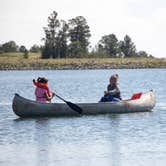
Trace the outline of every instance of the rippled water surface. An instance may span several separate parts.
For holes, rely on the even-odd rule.
[[[55,71],[0,71],[0,157],[0,165],[9,166],[60,166],[132,166],[165,166],[166,160],[166,82],[166,69],[134,69],[132,70],[83,70],[77,71],[73,70]],[[152,112],[146,113],[120,114],[76,117],[46,118],[36,118],[22,119],[17,117],[12,111],[11,104],[15,92],[27,98],[34,99],[34,87],[31,80],[40,76],[48,77],[50,88],[66,99],[73,102],[96,102],[99,100],[107,86],[109,76],[114,73],[118,73],[120,77],[120,87],[123,98],[129,98],[135,92],[145,92],[148,90],[153,89],[156,95],[156,106]],[[55,98],[52,102],[62,102]]]

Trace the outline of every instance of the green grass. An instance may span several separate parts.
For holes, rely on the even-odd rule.
[[[0,53],[0,57],[9,57],[7,58],[14,57],[20,57],[21,58],[24,54],[25,53],[15,52],[7,52],[5,53]],[[40,51],[39,53],[30,53],[32,52],[28,53],[29,57],[40,57],[41,55]]]
[[[131,68],[166,68],[166,58],[78,58],[48,59],[42,59],[40,58],[41,54],[39,53],[29,53],[29,57],[28,59],[24,59],[23,57],[23,53],[2,53],[4,54],[0,54],[0,70],[8,70],[35,69],[85,69],[104,69]]]

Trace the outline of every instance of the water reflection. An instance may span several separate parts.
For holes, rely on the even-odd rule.
[[[49,124],[49,119],[47,118],[40,118],[36,120],[34,126],[34,139],[36,143],[36,165],[44,166],[48,165],[49,159],[49,151],[50,153],[49,149],[51,148],[51,143],[49,135],[50,131],[49,128],[50,122]]]
[[[121,154],[120,143],[121,137],[119,133],[119,126],[120,120],[119,115],[113,114],[115,115],[108,115],[108,116],[110,120],[110,138],[111,150],[110,153],[111,151],[112,164],[110,165],[115,166],[121,166]]]

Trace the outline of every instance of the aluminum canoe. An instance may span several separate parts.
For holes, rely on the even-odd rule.
[[[83,112],[82,114],[85,115],[105,114],[112,113],[124,113],[143,112],[150,111],[154,108],[155,104],[155,96],[153,91],[149,91],[147,92],[142,94],[141,98],[133,100],[123,100],[119,102],[108,102],[88,103],[76,103],[78,106],[82,108]],[[23,97],[17,94],[16,93],[13,99],[12,107],[15,114],[21,117],[34,117],[41,116],[45,117],[50,116],[76,116],[79,114],[78,113],[74,111],[65,103],[42,103],[30,100]]]

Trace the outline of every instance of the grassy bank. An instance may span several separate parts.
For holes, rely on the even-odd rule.
[[[166,68],[166,58],[160,58],[162,59],[156,58],[105,58],[84,58],[64,59],[40,59],[40,54],[32,53],[30,54],[28,59],[23,58],[23,54],[21,53],[7,53],[3,54],[0,54],[0,70],[35,70],[40,69],[38,70],[45,69],[96,69],[107,69],[136,68]]]

